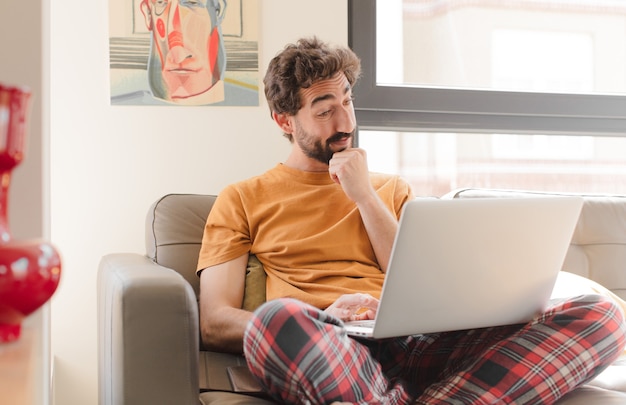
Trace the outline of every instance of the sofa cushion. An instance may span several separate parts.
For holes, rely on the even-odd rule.
[[[153,203],[146,217],[146,253],[148,257],[158,264],[175,270],[183,276],[191,285],[197,297],[199,292],[199,278],[196,274],[196,268],[203,232],[208,214],[217,196],[207,195],[181,194],[168,194]]]
[[[192,287],[197,298],[199,294],[199,278],[196,273],[197,262],[207,217],[217,196],[211,195],[183,194],[167,194],[152,204],[146,217],[146,253],[149,258],[160,265],[173,269],[180,273]],[[265,273],[261,264],[255,256],[250,256],[246,276],[243,308],[252,311],[265,301]]]
[[[604,389],[587,384],[567,394],[558,401],[557,400],[556,405],[622,405],[626,404],[626,394],[618,391]]]

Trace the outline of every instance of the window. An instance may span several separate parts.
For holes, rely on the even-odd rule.
[[[359,145],[368,150],[371,169],[402,174],[411,181],[418,194],[440,195],[456,187],[486,187],[540,189],[555,191],[626,193],[626,35],[626,2],[610,0],[515,0],[508,2],[471,0],[350,0],[349,5],[350,45],[363,61],[363,77],[355,89],[355,105],[359,127]]]
[[[457,188],[470,187],[594,193],[626,194],[626,137],[601,137],[537,135],[418,132],[374,131],[359,129],[359,146],[367,150],[370,170],[398,174],[410,182],[416,195],[439,196]]]

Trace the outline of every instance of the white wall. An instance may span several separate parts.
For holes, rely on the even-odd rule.
[[[51,238],[62,254],[64,262],[61,285],[52,301],[52,351],[54,358],[54,396],[56,405],[88,405],[97,403],[96,276],[99,257],[111,252],[144,252],[143,222],[148,206],[163,194],[172,192],[217,193],[227,184],[259,173],[282,161],[288,152],[289,144],[271,120],[263,96],[260,107],[113,107],[109,106],[107,1],[89,2],[81,0],[51,0],[51,50]],[[333,42],[347,43],[347,6],[345,0],[302,1],[284,0],[259,0],[261,77],[268,62],[285,44],[301,36],[316,35]]]

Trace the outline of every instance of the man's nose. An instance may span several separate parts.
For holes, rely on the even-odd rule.
[[[335,116],[335,132],[349,133],[353,132],[356,126],[356,120],[352,103],[348,106],[344,106],[340,108],[338,112]]]

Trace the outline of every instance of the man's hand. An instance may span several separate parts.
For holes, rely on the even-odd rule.
[[[357,293],[355,294],[348,294],[340,296],[335,302],[325,309],[326,312],[344,321],[365,320],[374,319],[378,308],[379,300],[368,294]]]
[[[329,173],[333,181],[341,185],[344,191],[349,198],[357,203],[365,198],[370,197],[375,193],[371,185],[365,150],[357,148],[351,148],[335,153],[329,163]]]

